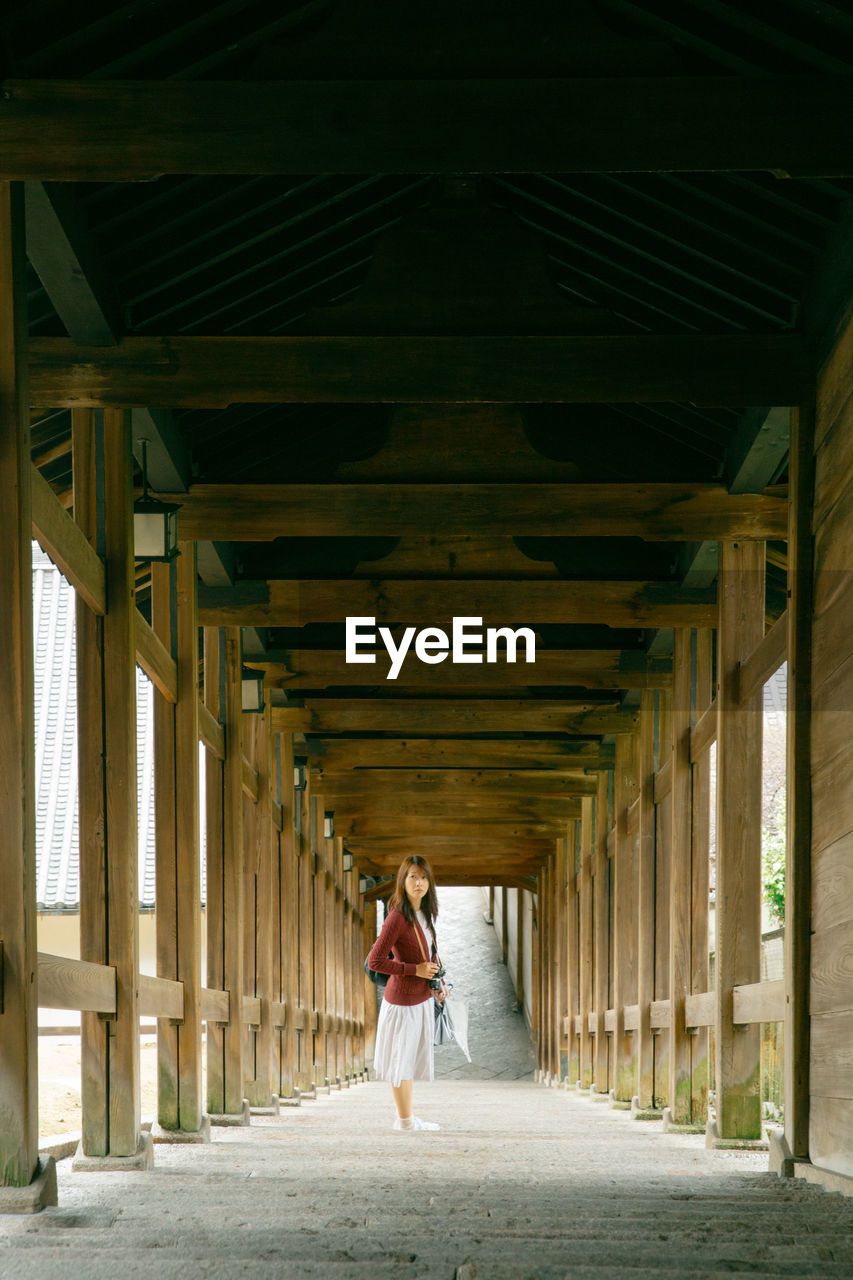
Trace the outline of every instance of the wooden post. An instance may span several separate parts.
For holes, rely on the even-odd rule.
[[[364,1066],[372,1066],[375,1043],[375,1037],[378,1013],[375,987],[363,970],[363,961],[377,938],[377,910],[375,902],[365,902],[363,896],[359,895],[363,920],[362,935],[362,981],[361,985],[363,1022],[365,1027],[362,1050]]]
[[[711,751],[706,750],[692,766],[692,825],[691,994],[700,994],[708,990],[710,982],[709,932]],[[691,1115],[693,1124],[704,1124],[707,1118],[708,1094],[710,1079],[710,1035],[708,1027],[701,1027],[691,1037]],[[696,630],[695,688],[695,707],[692,722],[696,722],[711,703],[714,684],[713,661],[713,632],[708,629]]]
[[[249,762],[258,774],[258,800],[243,795],[244,850],[245,854],[244,881],[244,979],[247,993],[261,1000],[261,1023],[248,1028],[247,1043],[249,1051],[245,1063],[245,1093],[251,1106],[266,1108],[272,1104],[274,1091],[273,1060],[272,1000],[273,929],[271,857],[272,828],[270,778],[270,745],[271,729],[269,706],[263,714],[247,714],[244,718],[243,735]]]
[[[580,868],[578,878],[579,920],[578,951],[579,963],[579,1010],[581,1022],[580,1041],[580,1082],[582,1088],[588,1089],[592,1082],[593,1062],[593,1042],[589,1032],[589,1016],[592,1011],[593,977],[593,898],[592,875],[593,837],[593,814],[594,804],[592,796],[584,796],[581,801],[580,840]]]
[[[525,906],[525,891],[519,887],[516,892],[517,939],[516,980],[516,998],[520,1011],[524,1013],[524,928]],[[567,971],[567,984],[568,982],[568,969]]]
[[[676,627],[674,635],[672,733],[671,852],[669,980],[670,1017],[670,1070],[668,1100],[672,1121],[678,1125],[692,1122],[692,1072],[691,1037],[687,1032],[685,1022],[685,999],[692,991],[692,923],[693,903],[692,772],[690,760],[691,695],[692,671],[690,630]]]
[[[655,823],[654,786],[654,690],[645,690],[641,696],[639,775],[638,866],[638,930],[637,999],[639,1007],[639,1025],[636,1033],[638,1070],[638,1104],[641,1109],[654,1107],[654,1063],[655,1047],[650,1025],[650,1008],[654,995],[655,959]]]
[[[296,849],[295,818],[295,805],[300,799],[300,794],[293,789],[293,734],[280,734],[282,788],[281,792],[282,828],[280,839],[280,895],[279,916],[281,924],[280,944],[281,948],[281,977],[280,998],[287,1008],[280,1060],[279,1091],[281,1096],[292,1097],[296,1084],[297,1054],[296,1011],[298,1003],[298,861]]]
[[[605,1012],[609,1006],[610,990],[610,867],[607,854],[608,808],[608,773],[602,770],[598,773],[595,812],[593,866],[594,918],[594,979],[592,1004],[595,1014],[595,1030],[593,1072],[593,1080],[598,1093],[609,1093],[610,1082],[608,1037],[605,1032]]]
[[[814,493],[814,408],[808,404],[794,412],[789,460],[789,488],[787,686],[787,786],[785,928],[786,1016],[784,1030],[784,1078],[785,1138],[791,1157],[801,1160],[809,1159],[810,1049],[809,989],[812,916],[811,849],[811,805],[812,801],[811,750],[813,571],[812,513]]]
[[[556,1026],[558,1045],[558,1063],[559,1081],[564,1082],[568,1076],[569,1052],[571,1041],[571,1031],[566,1029],[565,1020],[568,1015],[569,983],[568,960],[568,888],[569,866],[569,841],[567,836],[557,841],[557,860],[558,872],[556,890],[556,914],[553,944],[558,975],[557,986]],[[506,898],[507,888],[502,891]]]
[[[508,956],[508,887],[505,885],[500,888],[501,898],[501,933],[502,963],[507,966]]]
[[[305,785],[295,798],[299,808],[300,831],[297,846],[299,851],[298,872],[298,1004],[303,1013],[303,1025],[298,1037],[298,1060],[297,1085],[302,1092],[310,1092],[314,1084],[313,1067],[313,1040],[312,1021],[314,1006],[313,968],[314,963],[313,855],[311,849],[311,801],[310,778],[306,777]]]
[[[3,839],[0,843],[0,941],[3,945],[5,974],[3,1011],[0,1020],[0,1186],[29,1186],[38,1165],[37,1065],[38,1061],[36,959],[35,795],[31,475],[26,357],[26,316],[23,184],[0,183],[0,493],[0,615],[4,648],[0,687],[0,797],[3,815]]]
[[[654,947],[654,980],[653,1001],[667,1001],[670,993],[669,969],[670,965],[670,896],[672,820],[670,791],[655,802],[655,872],[654,895],[655,924]],[[670,1085],[670,1050],[671,1032],[668,1027],[661,1027],[654,1032],[654,1106],[661,1109],[668,1101]],[[671,771],[672,714],[670,689],[656,691],[657,724],[656,737],[658,746],[656,770],[662,770],[666,765]]]
[[[579,822],[573,819],[568,825],[567,858],[567,914],[566,918],[567,986],[567,1015],[569,1019],[568,1080],[570,1084],[576,1084],[580,1078],[581,1065],[580,1052],[580,1041],[575,1028],[575,1018],[580,1013],[579,948],[578,850],[580,837]]]
[[[613,869],[614,928],[613,951],[613,993],[615,1024],[613,1036],[614,1058],[614,1101],[628,1104],[636,1093],[637,1077],[636,1034],[625,1031],[625,1007],[636,1002],[636,975],[637,867],[635,855],[635,832],[628,830],[628,809],[636,797],[638,786],[638,735],[623,735],[616,736],[616,755],[614,777],[615,845]]]
[[[224,1115],[245,1117],[244,1098],[244,1042],[242,1012],[242,999],[244,992],[243,912],[244,870],[242,770],[242,743],[241,636],[239,627],[223,628],[224,652],[223,677],[223,703],[225,738],[222,819],[223,841],[222,887],[223,919],[222,985],[229,993],[229,1021],[224,1033]]]
[[[313,940],[312,1007],[317,1017],[312,1050],[312,1078],[317,1085],[324,1085],[327,1076],[326,1047],[326,874],[322,850],[323,798],[312,790],[310,808],[310,845],[312,910],[314,925]]]
[[[206,983],[209,988],[225,990],[224,843],[224,764],[208,748],[205,758],[205,798],[206,820],[205,851],[206,877],[206,928],[207,948]],[[216,1115],[225,1114],[225,1024],[208,1021],[206,1025],[206,1065],[207,1111]],[[204,705],[217,723],[221,723],[223,711],[222,703],[224,658],[224,648],[219,628],[206,627],[203,633]]]
[[[757,983],[760,979],[762,723],[763,692],[760,688],[747,703],[739,702],[738,667],[764,636],[765,552],[764,542],[722,542],[719,586],[717,788],[716,999],[716,1067],[717,1137],[721,1139],[758,1139],[761,1135],[760,1078],[760,1024],[736,1026],[733,1021],[733,990],[736,985]]]

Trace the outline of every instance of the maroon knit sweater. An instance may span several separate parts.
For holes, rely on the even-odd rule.
[[[411,926],[399,910],[395,909],[388,914],[378,938],[369,954],[368,966],[375,971],[389,975],[383,998],[390,1004],[412,1006],[422,1003],[431,998],[432,992],[427,980],[416,976],[416,967],[431,955],[431,944],[419,926]],[[418,944],[418,933],[422,941],[423,952]]]

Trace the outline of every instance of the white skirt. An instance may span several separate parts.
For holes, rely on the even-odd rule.
[[[398,1086],[403,1080],[412,1079],[432,1081],[434,1077],[434,1001],[432,997],[414,1006],[392,1005],[383,999],[380,1006],[375,1042],[374,1071],[377,1078]]]

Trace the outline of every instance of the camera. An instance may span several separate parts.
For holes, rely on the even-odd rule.
[[[444,966],[440,966],[432,978],[427,981],[431,989],[437,991],[441,989],[441,980],[445,975],[445,970]]]

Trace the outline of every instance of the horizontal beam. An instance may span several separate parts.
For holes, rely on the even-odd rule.
[[[31,403],[40,407],[132,407],[142,405],[218,408],[235,403],[659,402],[684,400],[703,405],[796,404],[806,395],[813,377],[812,357],[798,335],[641,335],[622,336],[439,336],[129,337],[113,348],[77,346],[62,338],[33,338],[29,345]]]
[[[850,79],[836,76],[714,76],[701,77],[441,80],[283,80],[271,82],[5,80],[1,117],[0,180],[132,181],[170,174],[474,173],[768,170],[791,174],[835,176],[853,173],[853,150],[845,122],[851,94]]]
[[[696,483],[626,484],[487,483],[439,484],[348,484],[238,485],[192,485],[188,494],[158,495],[181,505],[178,520],[182,540],[266,541],[280,537],[347,536],[357,529],[360,536],[425,536],[435,534],[537,536],[636,536],[646,540],[779,539],[787,536],[787,501],[776,494],[731,494],[721,485]]]
[[[567,741],[550,739],[530,740],[480,740],[444,738],[422,739],[358,739],[342,740],[310,737],[306,748],[311,768],[332,771],[368,768],[397,769],[540,769],[614,768],[614,748],[610,745],[599,745],[596,739]]]
[[[469,816],[459,813],[447,818],[438,815],[416,816],[400,813],[358,816],[350,819],[346,817],[336,823],[336,832],[345,838],[361,836],[366,838],[387,836],[407,839],[427,827],[432,834],[452,841],[466,834],[522,839],[551,837],[555,839],[566,836],[566,822],[581,816],[581,801],[566,801],[564,815],[560,818],[544,818],[540,820],[513,818],[500,819],[491,816],[483,818],[474,813]]]
[[[323,773],[317,777],[316,788],[327,807],[332,807],[331,800],[358,797],[373,799],[389,796],[440,796],[444,797],[487,796],[522,798],[555,797],[595,794],[598,784],[597,779],[582,772],[573,773],[548,770],[511,771],[498,769],[483,771],[473,769],[462,771],[398,769],[361,769],[337,774]]]
[[[565,733],[585,736],[633,732],[639,723],[638,709],[620,707],[581,711],[572,710],[564,704],[532,699],[518,701],[357,699],[351,698],[319,701],[306,708],[272,708],[272,727],[275,732],[373,732],[444,737],[453,734],[510,733]]]
[[[112,1014],[116,1013],[116,972],[115,967],[39,952],[37,956],[37,986],[39,1007],[68,1009]]]
[[[751,654],[741,663],[738,674],[738,701],[742,704],[748,702],[764,685],[786,660],[787,652],[787,626],[788,618],[786,609],[780,616]]]
[[[687,590],[672,582],[655,581],[494,580],[490,579],[276,580],[242,584],[232,588],[199,588],[198,625],[300,627],[310,623],[339,623],[349,616],[375,617],[377,625],[401,623],[442,628],[449,632],[453,616],[468,616],[474,606],[483,620],[481,634],[486,627],[532,625],[544,623],[577,624],[599,623],[615,627],[713,627],[717,619],[714,590]],[[404,662],[403,672],[424,666],[411,654]],[[469,665],[473,685],[486,664]],[[524,664],[516,663],[512,671],[513,680],[524,671]]]
[[[230,996],[228,990],[201,988],[201,1016],[204,1021],[215,1022],[224,1025],[228,1023],[230,1016]]]
[[[716,1021],[716,994],[713,990],[685,997],[685,1024],[687,1028],[710,1026],[714,1026]]]
[[[784,1021],[786,1010],[785,979],[780,979],[739,986],[733,988],[733,1022],[737,1025],[756,1023]]]
[[[33,535],[79,596],[95,614],[103,616],[106,609],[106,589],[104,564],[79,527],[65,509],[51,487],[35,466],[31,466],[31,474]]]
[[[183,1021],[184,1015],[184,982],[143,974],[139,974],[138,1011],[140,1016],[163,1017]]]
[[[515,664],[519,685],[568,686],[609,689],[664,688],[672,684],[672,662],[670,657],[649,657],[644,653],[627,650],[545,650],[537,648],[535,665],[529,667],[524,661]],[[294,650],[264,659],[245,658],[245,664],[266,671],[265,686],[292,691],[339,686],[374,686],[379,676],[384,679],[390,664],[385,648],[377,654],[377,664],[346,663],[344,652],[339,650]],[[471,668],[447,663],[431,666],[419,663],[404,665],[394,687],[416,686],[425,690],[446,691],[472,685]],[[483,664],[478,671],[476,681],[478,688],[505,689],[512,681],[513,672],[502,664]],[[519,654],[523,660],[525,650],[522,644]]]

